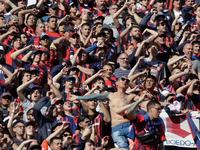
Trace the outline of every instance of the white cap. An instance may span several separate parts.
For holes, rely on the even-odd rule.
[[[4,46],[0,46],[0,50],[4,51],[5,52],[4,48],[2,47]]]

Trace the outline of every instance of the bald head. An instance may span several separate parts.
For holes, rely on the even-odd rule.
[[[191,43],[189,43],[185,44],[185,46],[183,47],[183,51],[184,55],[189,56],[187,57],[192,57],[193,53],[193,48]]]

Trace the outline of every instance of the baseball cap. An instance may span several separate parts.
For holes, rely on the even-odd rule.
[[[63,21],[57,26],[66,25],[67,25],[67,21]]]
[[[84,11],[86,11],[90,13],[92,12],[88,9],[83,9],[82,8],[81,13]]]
[[[42,51],[38,49],[36,49],[32,51],[32,56],[34,54],[38,54],[38,53],[42,54]]]
[[[2,98],[6,96],[10,96],[12,98],[11,94],[9,92],[5,92],[3,93],[2,93],[0,98]]]
[[[42,149],[40,145],[31,145],[28,150],[41,149]]]
[[[64,123],[60,121],[54,121],[52,125],[51,133],[52,131],[53,133],[53,131],[58,125],[62,125]]]
[[[75,77],[74,77],[70,75],[69,75],[65,77],[64,83],[69,79],[71,79],[76,80]]]
[[[69,38],[70,38],[75,35],[78,35],[79,38],[79,34],[75,32],[74,32],[70,34]]]
[[[71,2],[69,5],[69,9],[71,6],[75,6],[78,7],[78,3],[74,2]]]
[[[72,71],[70,70],[75,70],[79,71],[79,69],[75,66],[71,66],[68,68],[68,72]]]
[[[182,94],[180,93],[175,96],[175,100],[179,101],[180,103],[180,101],[185,102],[185,96]]]
[[[54,98],[53,101],[55,105],[57,102],[62,102],[63,105],[64,101],[62,99],[58,98]]]
[[[157,35],[160,36],[165,36],[167,35],[163,32],[161,32]]]
[[[157,22],[157,24],[155,25],[159,26],[159,24],[164,23],[166,23],[167,25],[168,21],[163,19],[158,19]]]
[[[71,66],[72,64],[70,60],[63,60],[63,62],[65,62],[69,65]]]
[[[58,4],[52,4],[51,7],[53,9],[59,9]]]
[[[4,51],[5,52],[4,48],[2,47],[4,46],[0,46],[0,51]]]
[[[64,31],[63,29],[63,33],[67,32],[68,31],[74,32],[74,29],[70,28],[69,26],[65,26]]]
[[[97,34],[97,38],[99,37],[103,37],[101,36],[106,37],[106,34],[103,32],[101,32]]]
[[[34,121],[30,121],[25,124],[26,127],[30,125],[31,125],[35,128],[37,128],[36,122]]]
[[[94,20],[103,19],[104,21],[105,17],[101,16],[96,16]]]
[[[32,73],[34,71],[40,72],[35,68],[30,68],[30,72]]]
[[[39,40],[40,40],[45,37],[45,36],[49,38],[48,34],[47,34],[43,32],[43,34],[42,32],[39,36]]]

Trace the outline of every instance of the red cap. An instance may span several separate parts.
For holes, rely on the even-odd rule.
[[[70,38],[74,35],[78,35],[79,37],[79,34],[75,32],[74,32],[70,34]]]

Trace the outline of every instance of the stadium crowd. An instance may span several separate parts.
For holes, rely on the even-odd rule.
[[[163,143],[166,139],[161,118],[159,116],[162,110],[170,114],[184,114],[193,111],[199,111],[200,105],[200,0],[194,0],[62,0],[0,0],[0,134],[0,150],[60,150],[64,149],[71,150],[103,150],[107,149],[120,150],[163,150],[167,147]]]

